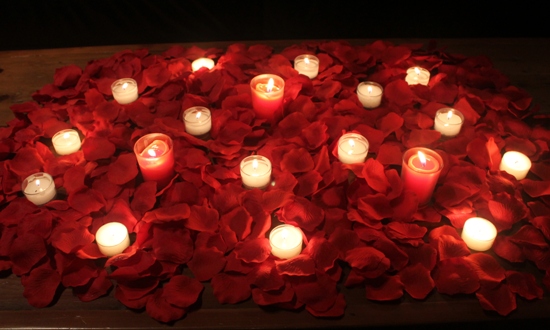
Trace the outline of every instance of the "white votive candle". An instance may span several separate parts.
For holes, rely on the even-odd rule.
[[[271,180],[272,165],[269,159],[263,156],[259,155],[253,155],[245,158],[241,161],[240,166],[240,171],[243,184],[246,188],[258,188],[262,189],[268,186]]]
[[[134,79],[128,78],[125,78],[114,81],[111,87],[114,99],[120,104],[128,104],[133,102],[138,99],[138,88],[137,83]]]
[[[27,199],[36,205],[42,205],[47,203],[53,199],[56,195],[55,183],[51,175],[47,174],[49,173],[38,172],[27,177],[22,183],[22,189]]]
[[[383,89],[381,85],[375,82],[366,81],[368,82],[362,82],[358,85],[357,90],[357,95],[359,100],[362,104],[364,108],[371,109],[378,107],[380,104],[382,99]]]
[[[81,149],[81,142],[80,137],[77,131],[72,129],[66,129],[58,132],[52,137],[52,143],[55,150],[57,154],[62,155],[66,155],[71,154]]]
[[[492,246],[497,234],[496,228],[491,222],[486,219],[477,217],[473,217],[468,219],[464,224],[463,230],[461,236],[463,240],[470,249],[477,251],[484,251],[489,250]]]
[[[363,163],[367,157],[369,146],[368,140],[360,134],[354,133],[346,133],[339,138],[338,145],[338,157],[341,162],[346,164]]]
[[[419,67],[412,67],[407,70],[407,75],[405,79],[408,84],[411,85],[421,84],[424,85],[428,85],[430,77],[430,72],[427,70],[423,68]]]
[[[464,117],[462,113],[456,109],[450,108],[442,108],[436,112],[434,120],[434,129],[440,132],[443,136],[452,137],[458,135],[461,129],[462,125],[464,121]]]
[[[269,236],[269,240],[271,248],[271,253],[275,256],[282,259],[289,259],[294,257],[300,254],[302,249],[302,233],[300,229],[291,225],[284,224],[276,227],[272,229]]]
[[[298,71],[299,73],[307,76],[311,79],[314,79],[318,75],[319,67],[319,60],[316,56],[312,55],[304,54],[305,55],[300,55],[295,58],[294,63],[294,69]]]
[[[199,70],[200,68],[204,67],[208,69],[208,70],[212,69],[215,65],[214,61],[212,59],[208,58],[198,58],[192,62],[192,71],[195,72]]]
[[[512,175],[518,180],[524,179],[527,175],[531,167],[531,160],[525,155],[519,152],[515,151],[507,151],[503,156],[499,168],[502,171],[504,171]]]
[[[209,109],[205,107],[199,106],[189,108],[183,112],[183,117],[186,132],[192,135],[196,136],[200,136],[208,133],[211,129],[211,113]]]
[[[117,222],[110,222],[102,226],[97,230],[95,238],[99,249],[102,254],[109,257],[122,253],[130,244],[130,240],[126,226],[121,223]]]

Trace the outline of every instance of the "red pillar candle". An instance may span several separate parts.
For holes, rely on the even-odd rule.
[[[444,164],[441,156],[434,151],[426,148],[422,148],[418,147],[407,150],[403,156],[401,175],[405,190],[409,190],[416,193],[420,205],[427,204],[430,200],[433,192]]]
[[[263,74],[255,77],[251,80],[250,84],[252,100],[252,105],[258,117],[264,119],[273,120],[278,112],[282,113],[284,90],[285,82],[281,77],[271,74]]]
[[[173,144],[170,137],[161,133],[151,133],[140,138],[134,145],[134,151],[143,177],[145,181],[157,181],[160,187],[163,187],[167,185],[174,175],[174,163]]]

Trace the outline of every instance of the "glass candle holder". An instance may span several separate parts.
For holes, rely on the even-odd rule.
[[[316,56],[307,54],[303,54],[296,57],[294,61],[294,69],[298,71],[299,73],[307,76],[311,79],[314,79],[318,75],[319,67],[319,60]]]
[[[368,153],[369,147],[369,143],[367,139],[363,136],[359,134],[355,133],[347,133],[342,135],[338,141],[338,157],[341,162],[345,164],[350,164],[361,163],[365,162]]]
[[[285,82],[281,77],[271,74],[264,74],[254,77],[250,82],[252,105],[258,118],[273,120],[278,112],[282,112]]]
[[[95,236],[97,245],[101,253],[106,256],[110,257],[121,253],[130,245],[130,241],[128,231],[125,225],[121,223],[117,222],[111,222],[105,224],[98,229]]]
[[[367,82],[362,82],[358,85],[356,93],[357,93],[359,101],[360,101],[364,108],[371,109],[378,107],[381,103],[383,92],[383,87],[379,84],[375,82],[365,81]]]
[[[192,71],[195,72],[199,70],[200,68],[204,67],[210,70],[215,66],[215,64],[213,60],[209,58],[198,58],[192,62]]]
[[[242,182],[244,187],[251,189],[256,188],[263,189],[269,185],[271,178],[272,166],[270,160],[266,157],[259,155],[253,155],[245,158],[241,161],[240,166],[240,170]]]
[[[160,133],[151,133],[142,137],[135,143],[134,150],[142,175],[145,181],[154,181],[158,182],[159,186],[163,187],[167,185],[174,175],[174,156],[172,139],[167,135]]]
[[[77,131],[72,129],[65,129],[56,133],[52,138],[52,144],[55,150],[58,155],[66,155],[71,154],[81,149],[81,140],[79,135]]]
[[[128,104],[133,102],[137,100],[139,95],[138,94],[138,88],[137,83],[134,79],[130,78],[125,78],[114,81],[111,87],[114,99],[120,104]]]
[[[31,175],[26,178],[22,183],[22,190],[25,195],[27,199],[36,205],[42,205],[47,203],[55,198],[56,194],[55,183],[51,175],[47,173],[42,172],[38,172]]]
[[[430,76],[430,72],[426,69],[419,67],[412,67],[407,70],[407,75],[405,79],[408,84],[411,85],[421,84],[427,86],[429,82]]]
[[[272,229],[269,236],[269,240],[271,248],[271,253],[275,256],[282,259],[289,259],[294,257],[300,254],[302,250],[302,243],[303,239],[301,230],[297,227],[290,225],[284,224],[276,227]]]
[[[485,251],[489,250],[492,246],[497,234],[497,230],[493,223],[492,223],[486,219],[477,217],[473,217],[468,219],[464,224],[461,236],[463,240],[470,249],[477,251]]]
[[[453,137],[459,134],[461,128],[464,121],[464,117],[461,112],[453,108],[442,108],[436,112],[434,120],[434,129],[439,132],[444,136],[449,137]]]
[[[504,171],[513,176],[518,180],[524,179],[527,175],[530,169],[532,164],[530,159],[525,155],[519,152],[515,151],[507,151],[503,156],[500,163],[499,168],[500,171]]]
[[[211,113],[209,109],[205,107],[200,106],[197,106],[186,109],[183,114],[183,119],[185,126],[186,132],[192,135],[197,136],[202,136],[210,132],[211,128]]]
[[[443,160],[439,154],[431,149],[418,147],[407,150],[403,155],[402,167],[401,172],[401,177],[404,185],[404,189],[412,191],[416,193],[420,205],[424,205],[430,201],[434,189],[436,185],[442,169],[444,165]]]

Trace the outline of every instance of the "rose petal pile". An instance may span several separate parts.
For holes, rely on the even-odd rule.
[[[525,123],[537,110],[527,92],[515,87],[484,57],[467,57],[420,45],[395,45],[382,41],[357,46],[341,40],[292,45],[277,54],[267,45],[232,44],[226,50],[173,47],[161,54],[151,54],[145,49],[119,52],[108,58],[93,60],[83,69],[73,65],[57,69],[52,82],[32,95],[34,101],[11,106],[16,118],[0,129],[0,268],[20,277],[28,303],[39,308],[50,305],[58,289],[71,289],[83,302],[97,299],[114,289],[115,298],[130,309],[143,310],[162,323],[183,318],[202,294],[203,283],[209,281],[220,303],[234,304],[249,299],[261,306],[273,306],[290,310],[305,309],[316,317],[334,317],[344,315],[346,302],[339,285],[362,288],[367,299],[378,301],[398,300],[406,294],[420,301],[435,291],[445,295],[466,294],[477,297],[482,308],[506,315],[516,308],[516,297],[539,300],[550,287],[550,210],[549,131],[541,126],[530,126]],[[401,156],[406,149],[421,146],[436,150],[446,162],[430,204],[421,207],[414,193],[404,189],[400,176]],[[166,188],[142,180],[132,148],[137,138],[152,132],[164,133],[173,138],[176,176]],[[251,102],[249,82],[256,74],[273,73],[285,78],[284,117],[271,125],[256,117]],[[305,246],[300,256],[284,261],[271,255],[267,234],[279,221],[302,228]],[[492,252],[472,253],[458,235],[466,219],[473,216],[488,218],[499,230]],[[254,152],[268,157],[273,165],[273,184],[264,190],[242,188],[239,169],[240,160]],[[132,245],[119,255],[109,258],[102,256],[93,237],[100,226],[113,220],[123,223],[132,235]],[[21,190],[21,181],[39,170],[53,175],[58,192],[57,198],[39,208],[27,200]],[[334,149],[340,135],[352,131],[362,134],[370,143],[369,156],[365,164],[341,164]],[[186,134],[181,113],[192,106],[206,106],[212,111],[212,129],[208,141]],[[448,140],[432,129],[436,110],[450,106],[460,110],[466,119],[460,134]],[[523,152],[534,162],[528,178],[521,181],[498,169],[502,152],[512,150]],[[84,135],[82,150],[70,155],[55,156],[49,139],[59,130],[74,127]],[[354,91],[360,80],[376,81],[385,88],[382,106],[372,110],[364,110]],[[135,78],[139,87],[139,100],[123,106],[113,100],[110,84],[118,78]],[[299,54],[314,53],[320,60],[319,76],[312,80],[293,69],[292,60]],[[403,80],[409,67],[419,65],[432,72],[429,85],[409,85]],[[215,68],[191,71],[191,60],[206,56],[217,61]],[[545,275],[542,279],[513,267],[519,263],[531,263]]]

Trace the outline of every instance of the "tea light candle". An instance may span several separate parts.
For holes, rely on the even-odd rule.
[[[81,149],[81,141],[79,135],[77,131],[72,129],[66,129],[58,132],[52,137],[52,143],[55,150],[57,154],[62,155],[66,155],[71,154]]]
[[[106,256],[110,257],[121,253],[130,245],[130,241],[128,231],[125,225],[121,223],[117,222],[111,222],[105,224],[98,229],[95,236],[98,247],[101,253]]]
[[[362,82],[358,85],[356,93],[357,93],[359,100],[362,104],[364,108],[371,109],[378,107],[380,104],[382,99],[383,89],[381,85],[375,82],[366,81],[368,82]]]
[[[56,195],[55,183],[51,175],[47,174],[49,173],[38,172],[27,177],[22,183],[22,189],[27,199],[36,205],[42,205],[47,203],[53,199]]]
[[[345,164],[363,163],[367,156],[369,147],[369,143],[367,139],[363,136],[359,134],[355,133],[347,133],[342,135],[338,141],[338,157],[341,162]]]
[[[128,78],[125,78],[114,81],[111,87],[114,99],[120,104],[128,104],[133,102],[138,99],[138,88],[137,83],[134,79]]]
[[[295,58],[294,63],[294,69],[296,70],[301,74],[308,76],[310,79],[314,79],[318,75],[319,67],[319,60],[316,56],[304,54],[305,55],[300,55]]]
[[[420,205],[426,204],[430,201],[433,191],[436,185],[443,166],[443,159],[435,151],[425,148],[411,148],[404,153],[402,165],[401,176],[404,185],[404,189],[412,191],[416,193]]]
[[[491,222],[486,219],[477,217],[473,217],[468,219],[464,224],[463,229],[461,236],[463,240],[470,249],[477,251],[485,251],[489,250],[492,246],[497,234],[497,229]]]
[[[278,111],[282,111],[284,91],[285,82],[281,77],[271,74],[263,74],[255,77],[251,80],[250,84],[252,100],[252,105],[256,113],[259,118],[272,120]]]
[[[209,109],[205,107],[200,106],[196,106],[188,109],[184,111],[183,116],[185,127],[186,132],[192,135],[197,136],[201,136],[207,134],[211,129],[211,113]]]
[[[243,184],[246,188],[257,188],[262,189],[268,186],[271,180],[272,165],[269,159],[263,156],[259,155],[253,155],[247,157],[242,160],[240,164],[240,168],[241,176]]]
[[[162,188],[167,185],[174,175],[174,163],[173,144],[170,137],[161,133],[151,133],[140,138],[134,145],[134,151],[143,177],[145,181],[157,181]]]
[[[515,151],[507,151],[503,156],[499,168],[502,171],[504,171],[512,175],[518,180],[524,179],[527,175],[532,165],[530,159],[525,155],[519,152]]]
[[[443,136],[452,137],[458,135],[461,129],[462,125],[464,121],[464,117],[462,113],[456,109],[450,108],[442,108],[436,112],[434,120],[434,129],[440,132]]]
[[[215,66],[215,64],[213,60],[209,58],[198,58],[192,62],[192,71],[195,72],[199,70],[200,68],[204,67],[210,70]]]
[[[430,77],[430,72],[427,70],[423,68],[417,67],[412,67],[407,70],[407,75],[405,79],[408,84],[411,85],[421,84],[424,85],[428,85]]]
[[[284,224],[276,227],[272,229],[269,236],[269,240],[271,247],[271,253],[275,256],[282,259],[289,259],[294,257],[300,254],[302,250],[302,233],[300,229],[291,225]]]

